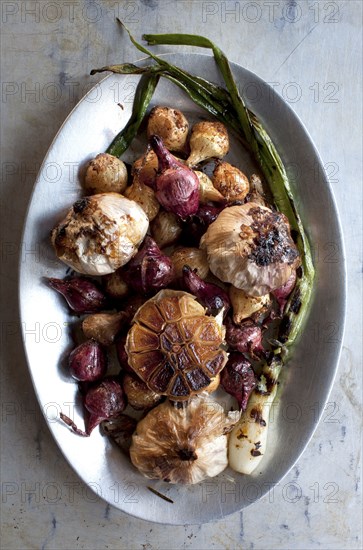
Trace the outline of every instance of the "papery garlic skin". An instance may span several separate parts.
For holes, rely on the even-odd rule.
[[[102,193],[78,200],[69,211],[65,219],[58,224],[53,230],[51,236],[52,243],[59,259],[80,273],[90,275],[103,275],[111,273],[129,261],[136,252],[146,233],[149,225],[149,221],[143,209],[136,203],[116,193]]]
[[[167,401],[153,409],[138,424],[135,432],[130,450],[131,461],[143,475],[149,478],[167,481],[171,483],[194,484],[219,474],[225,469],[228,463],[227,452],[227,434],[239,419],[239,411],[233,411],[226,415],[222,407],[206,394],[190,398],[187,407],[179,408]]]
[[[225,208],[208,228],[201,240],[200,247],[206,250],[210,269],[214,275],[224,282],[230,283],[253,296],[262,296],[285,284],[300,263],[299,253],[291,237],[289,224],[287,219],[283,214],[257,204],[251,202],[241,205]]]

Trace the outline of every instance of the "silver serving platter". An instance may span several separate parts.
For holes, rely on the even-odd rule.
[[[273,406],[267,451],[258,469],[249,477],[227,470],[217,477],[193,486],[176,486],[143,478],[113,443],[96,429],[88,439],[77,436],[57,419],[61,410],[82,427],[83,419],[76,386],[64,369],[64,359],[71,346],[70,326],[75,320],[69,314],[61,297],[47,287],[43,277],[65,277],[66,267],[56,259],[49,240],[50,229],[60,220],[73,202],[82,195],[80,180],[87,161],[104,150],[129,118],[138,77],[112,75],[105,78],[84,97],[64,122],[46,156],[35,185],[25,224],[23,241],[28,253],[20,265],[20,304],[24,343],[30,372],[39,403],[49,427],[65,458],[86,484],[109,504],[136,517],[167,524],[189,524],[202,523],[224,517],[249,505],[263,496],[286,475],[302,453],[313,433],[325,406],[335,376],[341,345],[345,312],[345,268],[342,237],[335,203],[319,156],[305,128],[293,111],[269,86],[254,74],[233,63],[232,68],[241,91],[250,95],[249,106],[259,117],[269,132],[287,167],[297,199],[297,205],[313,247],[316,271],[315,291],[309,319],[284,373],[276,406]],[[162,104],[180,108],[192,121],[208,116],[176,87],[161,79],[151,105]],[[217,83],[221,82],[213,57],[197,54],[169,54],[166,58],[183,68]],[[233,145],[228,159],[250,173],[253,167],[238,141],[232,138]],[[128,153],[130,160],[140,153],[138,141]],[[147,488],[152,487],[173,501],[168,503]]]

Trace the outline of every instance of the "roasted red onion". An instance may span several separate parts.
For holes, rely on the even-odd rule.
[[[173,265],[169,257],[162,253],[155,242],[151,237],[147,236],[142,246],[132,260],[125,266],[124,273],[124,277],[128,285],[136,291],[141,293],[146,294],[154,290],[158,290],[164,288],[172,281],[174,274]]]
[[[228,316],[225,321],[226,331],[226,341],[231,348],[242,353],[251,352],[249,353],[255,354],[264,353],[265,351],[262,345],[262,331],[260,327],[251,321],[248,320],[236,326]]]
[[[176,159],[165,147],[162,140],[159,136],[152,135],[149,140],[150,145],[158,157],[158,172],[155,181],[155,188],[156,196],[161,205],[168,211],[172,212],[183,219],[197,212],[199,204],[199,180],[194,171]]]
[[[211,283],[207,283],[196,274],[188,265],[183,267],[183,283],[187,290],[196,297],[199,302],[207,309],[207,313],[211,315],[217,315],[224,308],[224,317],[230,308],[230,301],[227,293],[219,286]]]
[[[249,397],[256,385],[256,378],[250,362],[240,353],[231,353],[227,363],[221,373],[221,384],[225,391],[236,398],[241,411],[246,409]]]
[[[107,366],[107,356],[105,351],[99,343],[93,339],[91,339],[77,346],[69,355],[68,364],[72,377],[78,381],[85,382],[93,382],[102,378],[106,374]]]
[[[94,428],[104,420],[118,417],[126,407],[127,403],[127,400],[119,380],[115,377],[108,377],[98,384],[90,388],[84,397],[84,406],[90,414],[86,422],[86,433],[90,434]]]
[[[279,306],[279,314],[282,315],[289,296],[294,288],[296,281],[296,270],[292,274],[285,284],[280,287],[272,292],[273,296],[275,297],[277,302]]]
[[[95,283],[83,277],[74,277],[63,279],[49,278],[47,279],[49,286],[58,292],[63,295],[72,311],[77,314],[94,313],[99,311],[107,306],[107,298]]]

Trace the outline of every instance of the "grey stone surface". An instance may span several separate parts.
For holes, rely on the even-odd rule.
[[[361,193],[362,110],[361,99],[362,5],[361,1],[201,1],[57,1],[1,2],[2,35],[1,40],[2,97],[1,105],[2,177],[2,339],[3,361],[1,373],[2,409],[1,426],[2,548],[93,549],[244,548],[271,549],[280,548],[322,549],[362,548],[361,509],[361,336],[362,332],[361,255],[362,224]],[[135,60],[140,56],[114,22],[115,15],[120,17],[139,38],[143,32],[186,32],[206,35],[219,44],[230,59],[248,68],[273,85],[301,118],[319,150],[336,197],[345,238],[348,278],[348,315],[341,361],[333,389],[319,425],[303,456],[285,479],[260,501],[240,512],[213,524],[180,527],[164,526],[136,520],[108,506],[83,484],[64,460],[49,432],[38,407],[23,353],[16,299],[18,263],[33,254],[21,240],[21,233],[32,188],[38,168],[56,132],[75,104],[98,79],[88,77],[90,69],[109,63]],[[327,320],[326,332],[335,320]],[[329,256],[330,249],[318,253]]]

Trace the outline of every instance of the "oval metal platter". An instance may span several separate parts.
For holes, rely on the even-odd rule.
[[[85,164],[98,153],[104,151],[129,118],[138,77],[110,75],[100,82],[77,105],[61,127],[45,158],[35,185],[25,224],[23,241],[29,253],[20,265],[20,304],[24,343],[30,372],[39,403],[49,427],[65,458],[86,484],[109,504],[138,518],[168,524],[188,524],[203,523],[220,518],[246,507],[263,496],[286,475],[302,453],[313,433],[328,397],[337,367],[342,339],[345,311],[345,269],[342,239],[336,207],[320,158],[305,128],[291,109],[270,87],[254,74],[233,63],[233,71],[241,91],[249,95],[248,105],[262,121],[272,138],[287,168],[297,200],[297,205],[313,248],[316,273],[314,297],[309,317],[291,359],[286,367],[271,421],[267,451],[258,469],[250,476],[243,476],[228,469],[217,477],[193,486],[176,486],[142,477],[115,445],[96,428],[89,439],[77,436],[59,421],[60,410],[71,417],[79,427],[83,426],[82,408],[77,395],[77,386],[65,372],[64,359],[72,346],[70,331],[75,321],[66,308],[62,299],[45,284],[44,277],[65,277],[67,267],[57,260],[50,244],[49,231],[82,194],[80,183]],[[151,105],[163,104],[181,109],[192,122],[209,117],[176,87],[161,79]],[[190,72],[221,83],[213,57],[197,54],[169,54],[166,58]],[[233,145],[227,159],[249,173],[254,169],[242,147],[232,135]],[[133,160],[143,150],[137,139],[125,157]],[[150,491],[149,486],[168,497],[172,502],[167,501]]]

